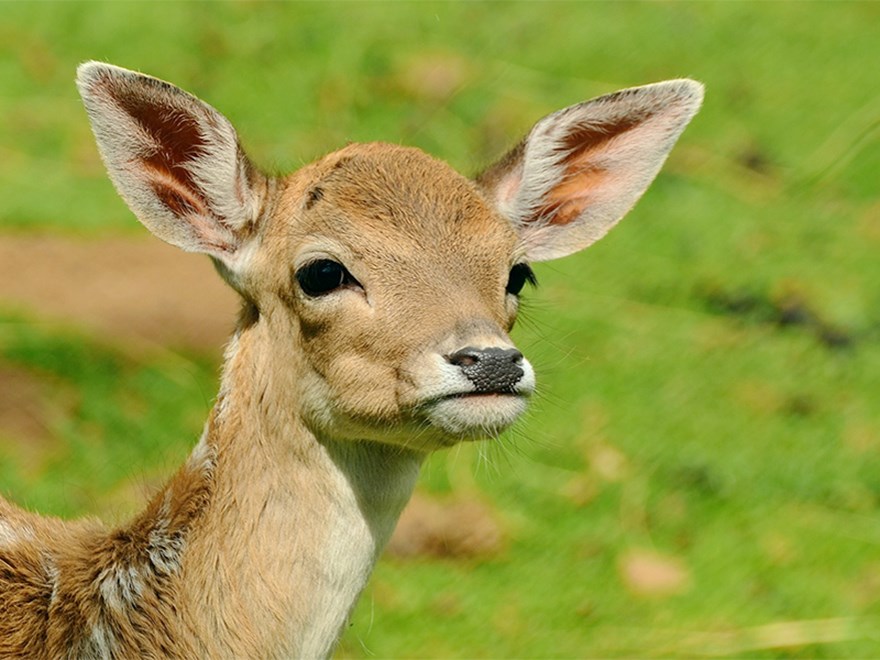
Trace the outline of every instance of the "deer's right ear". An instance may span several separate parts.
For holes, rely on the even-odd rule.
[[[624,216],[651,183],[681,133],[699,108],[703,97],[703,85],[691,80],[674,80],[625,90],[563,109],[540,120],[521,144],[480,176],[477,181],[497,209],[512,222],[520,234],[527,258],[536,261],[558,258],[585,248],[600,238]]]
[[[267,179],[252,166],[240,147],[236,133],[229,121],[210,106],[180,89],[157,79],[107,64],[88,62],[78,68],[77,85],[87,111],[100,153],[115,187],[141,222],[156,236],[187,251],[205,253],[217,259],[234,272],[242,269],[242,247],[253,234],[266,195]]]

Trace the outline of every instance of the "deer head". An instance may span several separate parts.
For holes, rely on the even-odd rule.
[[[523,286],[535,280],[529,263],[563,257],[596,242],[627,213],[654,178],[671,148],[702,102],[702,85],[685,79],[630,89],[567,108],[541,119],[518,146],[473,181],[419,150],[386,144],[353,144],[285,177],[266,176],[245,156],[231,123],[208,104],[160,80],[105,64],[88,62],[80,68],[78,82],[104,162],[117,189],[141,222],[158,237],[185,250],[209,255],[226,281],[241,294],[245,305],[240,328],[260,335],[259,354],[251,356],[253,367],[236,387],[272,387],[272,405],[298,417],[318,435],[344,440],[370,440],[428,450],[466,439],[496,436],[520,416],[536,386],[533,368],[509,339]]]

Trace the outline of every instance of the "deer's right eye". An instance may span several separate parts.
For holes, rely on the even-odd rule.
[[[537,286],[537,280],[534,273],[527,263],[517,263],[511,269],[506,287],[506,292],[515,295],[519,295],[526,283]]]
[[[296,271],[295,277],[299,285],[306,294],[313,297],[324,295],[345,286],[360,286],[343,265],[330,259],[319,259],[305,265]]]

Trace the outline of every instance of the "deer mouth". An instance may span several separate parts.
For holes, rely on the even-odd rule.
[[[490,391],[469,391],[450,394],[443,397],[437,400],[456,399],[472,399],[499,397],[507,397],[511,396],[515,397],[528,396],[527,394],[518,392],[512,387]]]
[[[433,426],[458,439],[478,439],[495,437],[512,425],[527,408],[529,394],[509,389],[483,392],[475,391],[457,392],[433,399],[422,407],[422,416]]]

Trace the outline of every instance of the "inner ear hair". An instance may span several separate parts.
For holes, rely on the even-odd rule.
[[[702,85],[692,80],[675,80],[625,90],[563,109],[540,120],[521,143],[477,178],[477,182],[501,213],[508,217],[521,234],[531,260],[558,258],[584,248],[599,239],[625,215],[651,183],[683,130],[700,107],[703,93]]]

